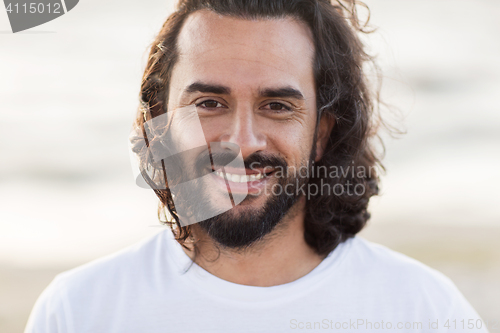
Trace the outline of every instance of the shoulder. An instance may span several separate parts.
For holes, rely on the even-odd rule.
[[[393,273],[416,275],[420,278],[429,278],[438,280],[441,283],[451,283],[451,280],[438,271],[408,256],[393,250],[383,245],[372,242],[358,236],[350,239],[351,243],[349,256],[354,263],[362,264],[368,269],[374,272],[378,271],[382,274]]]
[[[167,248],[168,230],[164,230],[140,242],[109,255],[100,258],[70,270],[58,274],[44,292],[44,304],[59,304],[66,303],[72,306],[81,305],[93,306],[98,304],[105,298],[111,299],[131,291],[139,285],[144,286],[152,286],[152,282],[160,274],[167,278],[169,270],[165,267],[167,262]]]
[[[141,274],[148,274],[148,272],[155,268],[155,263],[161,262],[165,258],[166,248],[166,237],[165,233],[169,230],[165,230],[156,234],[137,243],[109,255],[99,258],[88,263],[59,274],[56,279],[60,287],[64,287],[69,288],[83,285],[88,288],[94,285],[99,285],[104,288],[109,284],[114,286],[117,282],[132,279],[136,280],[141,278]]]
[[[98,318],[102,316],[101,310],[106,309],[113,300],[122,299],[125,294],[133,297],[138,285],[144,286],[142,290],[147,292],[149,287],[154,288],[150,282],[156,279],[159,271],[165,270],[167,241],[168,237],[166,230],[135,244],[119,251],[57,275],[39,297],[31,313],[25,332],[34,332],[43,327],[49,332],[68,332],[73,325],[72,321],[77,313],[87,317]]]
[[[438,318],[444,322],[448,320],[477,320],[481,318],[451,280],[440,272],[414,259],[390,249],[382,245],[371,242],[357,236],[349,240],[350,244],[346,262],[348,274],[356,287],[360,289],[365,299],[369,289],[374,299],[373,306],[377,306],[387,309],[391,309],[392,313],[403,312],[426,314],[431,318]]]
[[[350,240],[351,244],[348,256],[349,258],[346,263],[353,274],[359,274],[364,276],[365,283],[372,284],[376,284],[380,290],[390,290],[401,295],[411,295],[416,300],[432,299],[435,302],[451,305],[454,299],[461,297],[461,294],[451,280],[440,272],[416,260],[405,255],[390,249],[382,245],[371,242],[357,236]]]

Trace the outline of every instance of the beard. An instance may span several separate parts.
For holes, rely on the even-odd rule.
[[[272,191],[262,207],[258,208],[253,208],[249,205],[252,201],[256,201],[257,197],[250,195],[245,198],[239,206],[239,214],[233,209],[205,220],[198,223],[198,226],[213,240],[224,248],[240,250],[247,248],[259,241],[276,229],[277,226],[283,223],[284,218],[300,197],[297,189],[308,182],[308,178],[293,175],[289,176],[286,172],[282,173],[282,177],[276,178],[278,182],[272,185],[272,188],[277,187],[281,189],[280,193],[276,194]],[[244,162],[246,168],[250,169],[252,164],[256,163],[261,167],[271,167],[275,169],[288,170],[286,161],[280,157],[274,156],[267,156],[257,153],[248,157]],[[297,169],[306,165],[306,160]]]

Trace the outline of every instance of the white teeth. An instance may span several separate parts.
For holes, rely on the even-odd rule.
[[[230,181],[233,182],[241,183],[255,181],[264,178],[264,175],[262,174],[242,175],[226,173],[224,177],[224,173],[220,171],[216,171],[215,174],[220,177],[225,178]]]

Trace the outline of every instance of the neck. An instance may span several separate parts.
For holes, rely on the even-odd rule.
[[[217,244],[207,235],[198,228],[193,228],[193,233],[199,253],[196,257],[191,246],[189,250],[183,249],[197,264],[210,273],[227,281],[243,285],[267,287],[288,283],[303,277],[311,271],[322,261],[323,257],[319,255],[304,241],[304,215],[305,201],[302,197],[284,218],[277,229],[257,243],[242,251],[223,249],[218,250]]]

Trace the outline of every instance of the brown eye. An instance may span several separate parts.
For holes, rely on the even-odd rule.
[[[218,102],[213,100],[214,99],[210,99],[196,104],[196,107],[200,107],[206,109],[214,109],[223,108],[224,106],[224,105]]]
[[[274,111],[276,111],[291,110],[288,107],[283,104],[279,103],[270,103],[269,106],[270,109]]]
[[[216,108],[222,106],[219,102],[212,100],[208,100],[203,102],[197,105],[200,106],[207,108]]]

